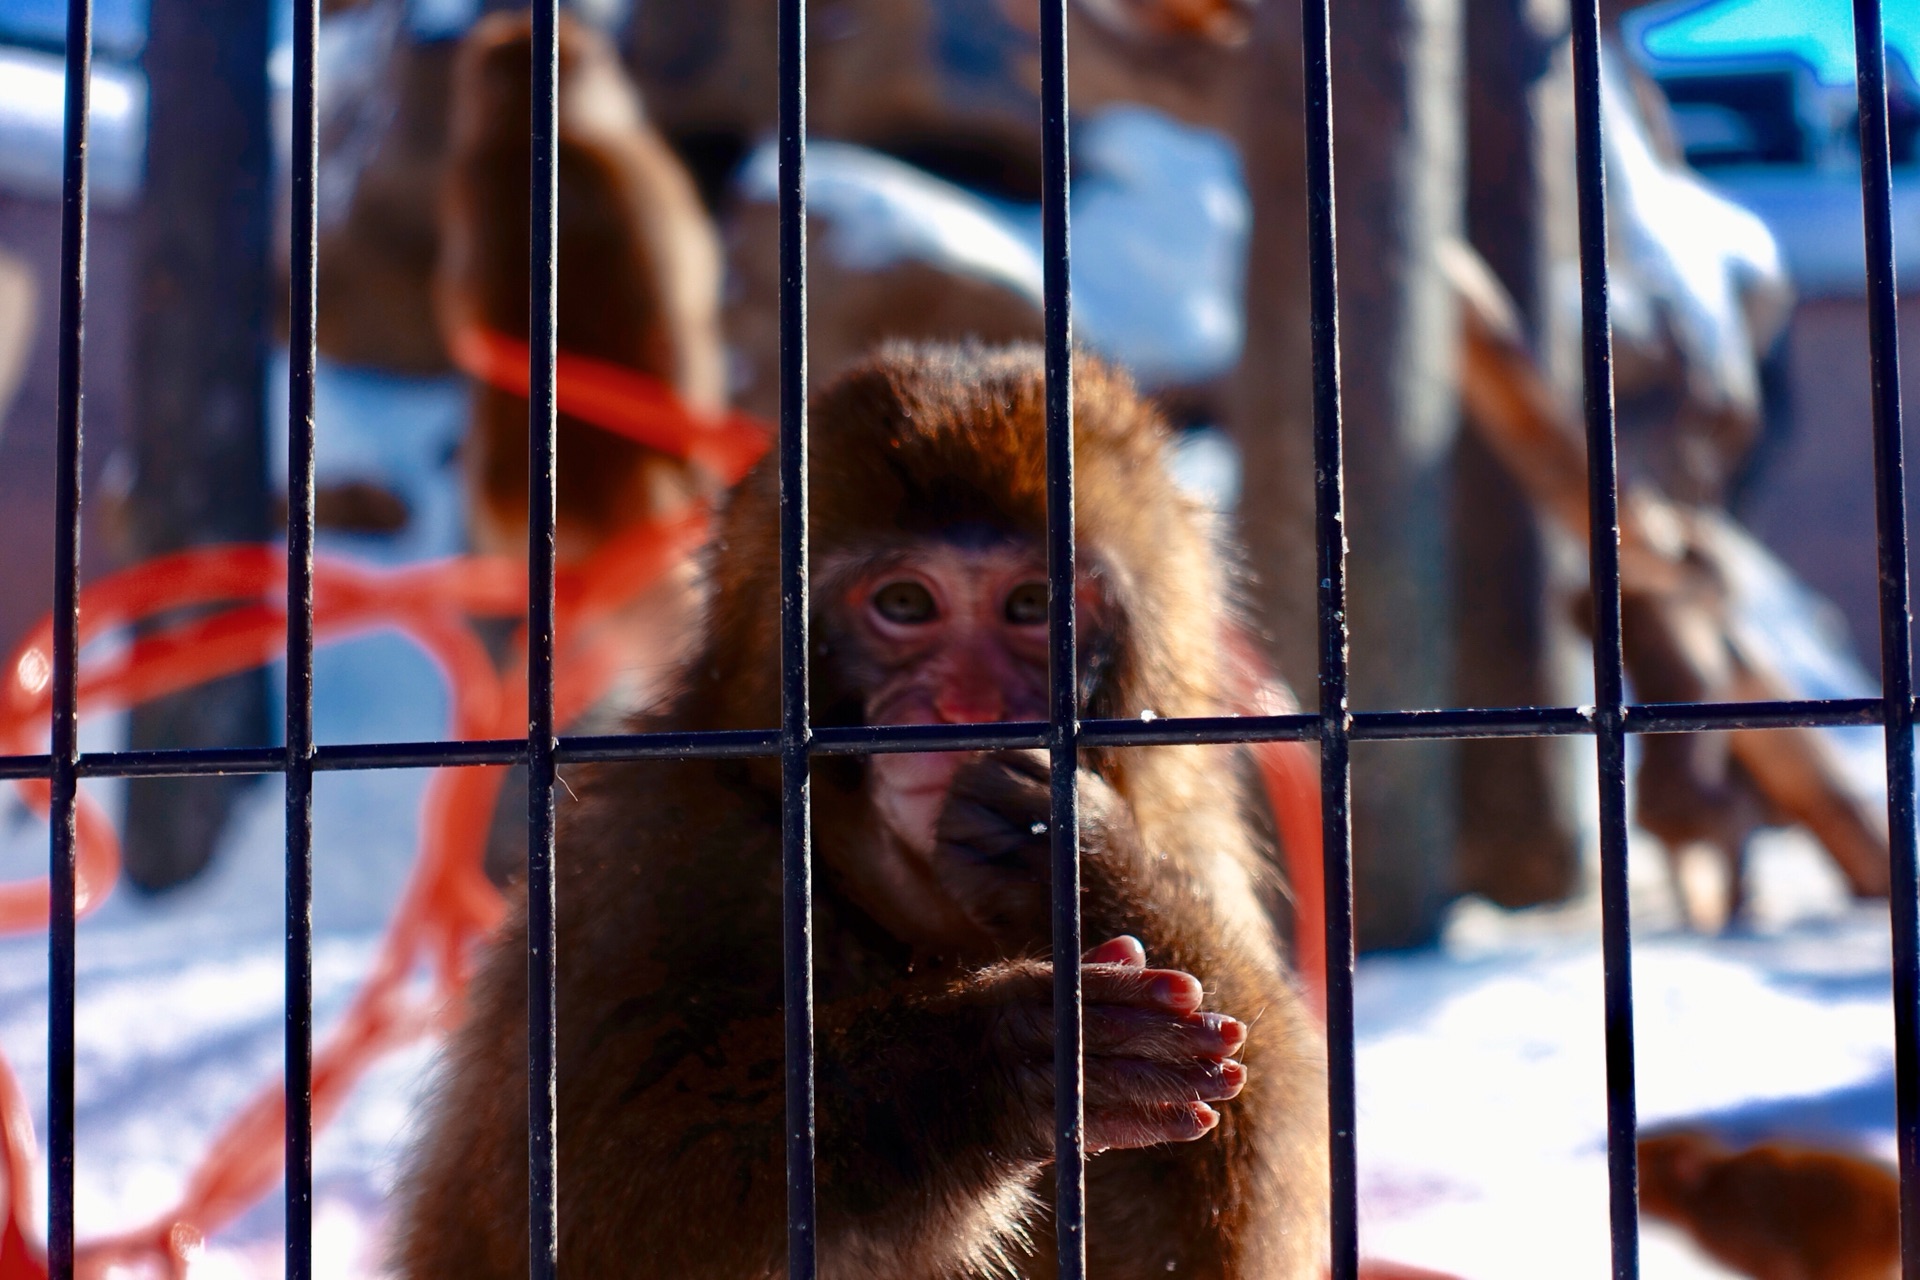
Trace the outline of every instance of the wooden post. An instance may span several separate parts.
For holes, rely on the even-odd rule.
[[[268,81],[269,7],[254,0],[153,0],[144,61],[151,91],[146,188],[137,218],[139,250],[131,453],[135,470],[127,510],[128,551],[142,558],[204,543],[262,540],[270,534],[263,431],[270,225],[274,205]],[[183,882],[205,866],[246,778],[139,779],[128,784],[124,865],[132,883],[155,891]],[[144,748],[265,744],[272,741],[265,675],[251,672],[145,705],[132,714],[131,746]]]
[[[1311,395],[1302,63],[1299,0],[1276,0],[1258,7],[1248,55],[1250,60],[1241,147],[1253,216],[1247,278],[1245,348],[1235,379],[1230,426],[1244,466],[1243,493],[1262,495],[1262,502],[1240,504],[1239,530],[1256,579],[1250,603],[1277,670],[1308,708],[1314,706],[1317,688]]]
[[[1538,348],[1549,249],[1543,229],[1546,201],[1540,169],[1545,149],[1534,99],[1551,71],[1555,32],[1540,29],[1541,6],[1531,0],[1466,0],[1467,100],[1467,237],[1515,300]],[[1550,672],[1554,632],[1566,627],[1553,616],[1540,531],[1525,497],[1479,437],[1464,431],[1457,441],[1454,472],[1456,645],[1453,689],[1463,706],[1518,706],[1562,702]],[[1461,743],[1458,887],[1511,908],[1562,899],[1578,885],[1578,843],[1565,764],[1566,744],[1550,739],[1493,739]]]
[[[1449,474],[1455,431],[1453,319],[1438,250],[1460,228],[1461,184],[1460,0],[1341,0],[1333,12],[1335,144],[1348,472],[1353,699],[1356,710],[1446,706],[1452,699]],[[1247,492],[1263,499],[1243,506],[1242,529],[1258,580],[1256,610],[1283,675],[1311,702],[1315,643],[1300,77],[1298,3],[1264,5],[1256,27],[1245,147],[1256,218],[1248,282],[1248,345],[1237,389],[1236,433],[1243,452]],[[1446,742],[1357,746],[1354,788],[1357,930],[1363,947],[1417,946],[1434,938],[1454,877],[1457,747]]]

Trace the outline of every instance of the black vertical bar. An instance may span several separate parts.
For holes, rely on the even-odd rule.
[[[1582,306],[1583,380],[1588,449],[1590,522],[1590,576],[1594,613],[1595,716],[1598,775],[1608,1124],[1609,1202],[1613,1278],[1627,1280],[1638,1276],[1636,1103],[1627,858],[1628,852],[1616,442],[1607,252],[1608,231],[1601,109],[1601,43],[1597,0],[1575,0],[1572,17]]]
[[[288,436],[287,617],[285,728],[285,1118],[284,1241],[286,1280],[310,1280],[312,1245],[312,913],[314,423],[317,238],[317,111],[314,80],[319,0],[294,0],[292,142],[290,158],[291,218]]]
[[[552,1280],[557,1274],[556,1050],[554,832],[555,733],[553,719],[557,245],[557,87],[558,65],[557,0],[535,0],[532,10],[530,320],[528,618],[528,1122],[530,1265],[531,1280]]]
[[[1045,372],[1050,664],[1049,737],[1055,1026],[1056,1144],[1058,1276],[1063,1280],[1083,1280],[1086,1273],[1082,989],[1078,958],[1083,951],[1077,804],[1078,726],[1076,642],[1070,243],[1069,98],[1066,47],[1066,0],[1046,0],[1041,6],[1041,93],[1043,124],[1043,221]]]
[[[784,1003],[789,1280],[812,1280],[816,1273],[815,1090],[814,1060],[810,774],[808,491],[806,185],[806,17],[804,0],[780,0],[778,18],[778,163],[781,284],[779,487],[781,578],[781,715]]]
[[[1907,1280],[1920,1280],[1920,992],[1920,874],[1916,868],[1914,715],[1910,585],[1898,333],[1898,298],[1892,218],[1892,192],[1885,44],[1880,0],[1854,0],[1853,6],[1867,282],[1871,392],[1873,405],[1880,592],[1882,672],[1891,867],[1891,902],[1901,1207],[1902,1276]]]
[[[1340,381],[1337,246],[1329,0],[1308,0],[1302,5],[1309,240],[1319,640],[1319,700],[1326,955],[1330,1176],[1330,1280],[1356,1280],[1358,1273],[1357,1177],[1353,983],[1354,965],[1349,685],[1343,430]]]
[[[53,615],[51,745],[48,1134],[48,1264],[52,1280],[72,1280],[74,1214],[75,808],[77,793],[77,705],[84,323],[88,224],[88,151],[92,23],[92,0],[69,0],[65,55],[65,106],[57,424],[55,561]]]

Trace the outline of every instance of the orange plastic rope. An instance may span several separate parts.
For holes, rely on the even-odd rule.
[[[749,416],[734,412],[705,417],[690,410],[667,383],[622,365],[561,350],[555,360],[555,392],[558,411],[704,469],[726,487],[738,481],[770,447],[771,430]],[[456,332],[449,347],[455,363],[467,375],[492,388],[525,399],[530,388],[530,349],[527,343],[484,326],[471,325]]]

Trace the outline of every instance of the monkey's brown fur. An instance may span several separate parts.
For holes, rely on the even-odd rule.
[[[694,408],[716,411],[723,399],[723,350],[719,327],[719,253],[716,235],[685,170],[642,115],[639,99],[611,47],[588,27],[563,16],[559,31],[558,343],[562,350],[619,364],[663,380]],[[501,14],[483,20],[464,41],[453,74],[450,156],[443,202],[435,303],[447,339],[475,322],[522,341],[528,336],[530,25],[528,17]],[[685,466],[621,437],[562,414],[558,422],[557,505],[561,557],[574,559],[635,518],[664,514],[699,486]],[[527,501],[527,402],[494,388],[478,388],[467,455],[470,522],[476,543],[488,551],[523,552]]]
[[[563,807],[559,856],[559,1249],[565,1275],[730,1280],[785,1274],[778,764],[756,762],[626,763],[599,768]],[[1211,1134],[1191,1143],[1095,1155],[1089,1168],[1089,1260],[1100,1277],[1318,1278],[1322,1264],[1327,1193],[1323,1047],[1294,989],[1258,887],[1272,873],[1245,825],[1236,771],[1213,749],[1160,748],[1090,754],[1082,770],[1087,945],[1127,932],[1142,939],[1152,965],[1183,969],[1204,982],[1208,1007],[1249,1022],[1246,1087]],[[1009,1070],[986,1050],[1002,992],[1045,994],[1044,920],[993,958],[941,959],[886,931],[856,898],[847,873],[876,836],[858,758],[818,758],[813,775],[821,1273],[843,1280],[1052,1275],[1050,1126],[1009,1127]],[[891,348],[823,393],[812,411],[812,555],[982,524],[1037,540],[1044,515],[1043,394],[1039,352]],[[1121,376],[1085,360],[1076,369],[1077,536],[1102,600],[1103,631],[1084,646],[1083,707],[1092,716],[1221,713],[1226,586],[1202,517],[1166,474],[1162,424]],[[403,1274],[413,1278],[515,1277],[526,1269],[525,923],[519,910],[483,963],[409,1187],[399,1240]],[[767,464],[731,500],[713,555],[713,618],[680,697],[642,729],[720,729],[770,726],[778,721],[777,472]],[[812,679],[817,724],[858,719],[819,626]],[[836,601],[815,596],[814,615],[830,622]]]
[[[1898,1174],[1877,1162],[1843,1153],[1780,1143],[1765,1143],[1735,1153],[1703,1131],[1681,1130],[1645,1136],[1638,1142],[1642,1212],[1682,1227],[1709,1256],[1755,1280],[1893,1280],[1899,1273],[1900,1219]]]

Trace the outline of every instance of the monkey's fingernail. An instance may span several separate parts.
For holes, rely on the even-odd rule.
[[[1145,951],[1137,939],[1127,935],[1123,935],[1105,942],[1086,954],[1082,963],[1093,964],[1111,964],[1134,968],[1144,968],[1146,963]]]
[[[1155,979],[1150,989],[1152,999],[1171,1009],[1184,1012],[1197,1009],[1203,997],[1202,987],[1196,978],[1184,974],[1168,974]]]
[[[1220,1113],[1204,1103],[1193,1103],[1193,1115],[1202,1133],[1210,1132],[1219,1125]]]
[[[1245,1065],[1233,1059],[1225,1059],[1220,1064],[1220,1077],[1222,1085],[1236,1093],[1244,1086],[1247,1076]]]
[[[1237,1052],[1246,1042],[1248,1031],[1246,1024],[1231,1016],[1220,1014],[1201,1014],[1204,1024],[1218,1035],[1226,1055],[1230,1056]]]

